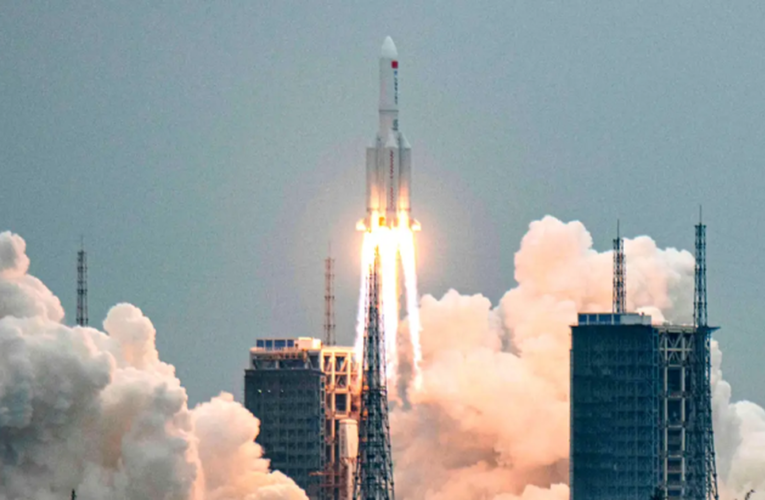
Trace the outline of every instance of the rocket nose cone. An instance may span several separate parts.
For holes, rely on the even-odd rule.
[[[394,60],[397,59],[397,50],[395,45],[391,37],[387,36],[384,41],[381,50],[381,58],[392,59]]]

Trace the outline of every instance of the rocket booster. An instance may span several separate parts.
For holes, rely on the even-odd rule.
[[[360,230],[368,230],[375,226],[394,227],[404,225],[413,229],[419,229],[419,225],[411,216],[410,190],[411,180],[411,147],[403,134],[399,129],[398,110],[399,80],[399,64],[397,50],[391,38],[387,36],[381,48],[379,63],[380,94],[379,101],[379,127],[374,146],[367,148],[366,161],[367,183],[367,216],[357,225]]]

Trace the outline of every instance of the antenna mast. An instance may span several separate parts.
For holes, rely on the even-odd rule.
[[[695,367],[700,379],[696,389],[697,395],[699,419],[697,434],[701,441],[701,450],[703,457],[704,490],[703,497],[708,500],[718,500],[718,494],[711,401],[711,333],[718,328],[708,326],[707,309],[706,264],[706,226],[702,220],[702,210],[699,206],[699,222],[695,227],[695,268],[694,325],[696,329],[697,354]]]
[[[695,227],[695,286],[694,309],[694,325],[698,328],[704,328],[708,327],[707,308],[706,271],[706,226],[702,221],[702,209],[700,206],[699,211],[699,222]]]
[[[626,293],[625,260],[624,247],[623,240],[620,235],[620,225],[617,219],[617,236],[613,241],[613,251],[614,255],[613,266],[613,287],[612,310],[613,314],[622,314],[626,312]]]
[[[88,326],[88,321],[87,287],[87,259],[84,247],[84,238],[81,236],[81,247],[77,255],[77,301],[76,324],[80,326]]]
[[[334,266],[335,260],[332,258],[331,245],[330,243],[328,256],[325,260],[325,293],[324,297],[325,303],[324,334],[324,344],[328,346],[332,346],[336,345],[335,305],[334,280],[335,279],[334,270]]]

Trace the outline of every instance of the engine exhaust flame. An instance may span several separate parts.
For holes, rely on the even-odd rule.
[[[413,376],[415,387],[419,387],[420,382],[419,367],[421,359],[421,351],[419,338],[420,326],[418,307],[416,268],[413,231],[405,214],[399,215],[399,224],[393,228],[377,225],[378,218],[375,213],[369,220],[375,221],[365,232],[362,246],[361,267],[361,279],[357,320],[357,332],[355,344],[356,355],[360,358],[363,354],[363,340],[366,318],[366,306],[368,298],[368,280],[376,249],[380,251],[381,261],[383,329],[385,334],[386,364],[388,382],[391,387],[395,386],[398,374],[399,360],[397,351],[399,314],[399,298],[402,291],[406,293],[406,311],[408,315],[410,340],[412,344],[412,354]],[[401,274],[403,283],[398,280]]]

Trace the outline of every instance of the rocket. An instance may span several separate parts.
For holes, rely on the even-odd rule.
[[[379,61],[379,84],[380,88],[379,107],[379,127],[373,147],[367,148],[366,161],[367,189],[366,195],[367,215],[357,225],[358,230],[370,230],[375,226],[397,227],[401,225],[419,231],[419,223],[411,217],[411,146],[399,128],[398,110],[399,104],[399,61],[396,47],[391,37],[386,37],[382,46]]]

